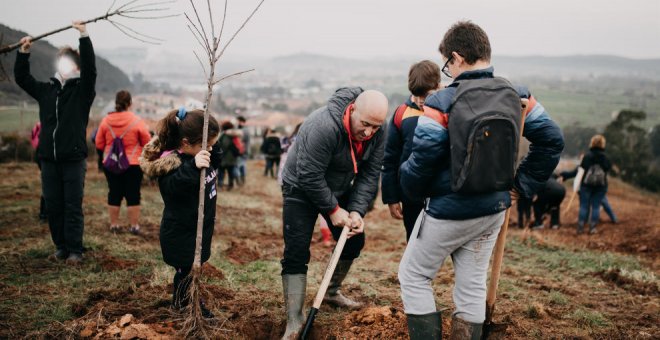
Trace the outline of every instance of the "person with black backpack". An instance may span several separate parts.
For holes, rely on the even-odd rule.
[[[584,229],[585,223],[589,221],[589,234],[595,234],[600,212],[600,207],[607,192],[608,185],[607,176],[608,172],[612,169],[612,165],[609,159],[604,152],[606,143],[604,136],[600,135],[596,135],[591,138],[590,145],[590,151],[586,153],[581,162],[573,187],[575,192],[580,191],[580,206],[578,220],[577,234],[582,234]],[[591,220],[589,220],[589,212],[591,208]]]
[[[30,72],[30,49],[33,38],[28,36],[20,40],[21,46],[17,54],[14,69],[16,84],[39,103],[39,115],[42,126],[39,136],[39,143],[38,155],[41,165],[42,192],[45,200],[51,237],[57,250],[49,258],[64,260],[71,265],[81,264],[83,257],[84,216],[82,207],[86,169],[87,147],[86,129],[92,104],[96,95],[95,88],[97,73],[93,46],[85,25],[82,21],[74,21],[72,27],[80,32],[79,51],[67,46],[57,51],[55,76],[46,81],[37,81]]]
[[[139,234],[140,230],[139,220],[141,211],[141,186],[143,173],[139,165],[139,158],[142,153],[143,148],[151,138],[147,125],[134,113],[130,111],[132,104],[132,97],[128,91],[123,90],[116,93],[115,106],[115,111],[110,113],[101,120],[95,139],[96,150],[102,151],[103,157],[102,167],[108,184],[108,213],[110,220],[110,231],[118,233],[121,229],[119,222],[120,209],[122,200],[126,199],[127,213],[130,225],[129,230],[132,234]]]
[[[451,255],[455,276],[453,296],[455,307],[452,318],[450,339],[480,339],[486,310],[486,280],[490,257],[507,209],[518,196],[530,198],[543,186],[558,163],[564,144],[561,130],[552,120],[541,104],[523,87],[513,88],[509,82],[501,78],[494,77],[488,36],[479,26],[469,21],[455,23],[444,36],[439,48],[444,63],[443,74],[455,80],[448,87],[430,95],[424,102],[424,115],[418,119],[411,156],[401,165],[401,187],[407,196],[414,199],[426,199],[426,205],[416,223],[401,261],[398,274],[410,339],[440,339],[442,335],[441,315],[437,310],[431,283],[447,257]],[[531,142],[530,152],[515,170],[521,128],[525,130],[523,135]]]
[[[264,131],[263,144],[262,142],[261,150],[265,157],[266,161],[264,172],[264,176],[268,176],[270,174],[271,178],[275,178],[279,172],[280,163],[282,152],[283,152],[280,139],[276,133],[273,129],[268,128]]]

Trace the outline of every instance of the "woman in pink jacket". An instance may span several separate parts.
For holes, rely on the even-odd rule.
[[[150,136],[147,126],[137,115],[130,111],[132,101],[131,94],[127,91],[122,90],[116,94],[115,107],[116,112],[111,112],[101,121],[95,141],[96,149],[104,151],[104,160],[108,155],[115,138],[121,138],[125,153],[130,165],[126,171],[119,174],[111,172],[104,168],[104,172],[107,179],[109,189],[108,196],[108,211],[110,219],[110,229],[114,232],[119,231],[120,227],[118,222],[121,203],[122,199],[126,199],[130,227],[129,231],[134,234],[139,234],[140,200],[140,190],[143,174],[139,164],[139,156],[141,155],[143,146],[149,142]]]

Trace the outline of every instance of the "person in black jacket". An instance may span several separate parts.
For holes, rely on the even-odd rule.
[[[280,139],[276,133],[273,129],[267,128],[264,132],[263,138],[263,142],[261,148],[261,152],[265,155],[266,163],[264,171],[264,176],[268,176],[270,173],[271,178],[275,178],[279,172],[280,163],[282,152],[282,148]]]
[[[345,226],[350,228],[349,236],[331,280],[325,301],[336,306],[358,309],[360,304],[341,294],[340,287],[353,262],[359,255],[365,241],[363,218],[370,203],[376,197],[383,156],[384,134],[380,128],[384,122],[388,108],[387,99],[382,93],[372,90],[364,91],[358,87],[338,89],[329,100],[327,105],[313,112],[301,126],[295,142],[289,150],[282,176],[284,256],[281,262],[284,296],[287,313],[287,325],[284,339],[296,338],[304,320],[302,311],[305,297],[307,265],[310,259],[310,245],[316,220],[319,213],[327,220],[336,241]]]
[[[607,173],[612,169],[612,165],[609,159],[604,152],[606,143],[604,136],[600,135],[594,135],[590,142],[590,151],[583,158],[579,167],[574,186],[574,191],[580,191],[580,206],[578,218],[578,225],[577,234],[582,234],[586,221],[589,221],[589,211],[591,208],[591,219],[589,225],[589,234],[595,234],[600,212],[600,206],[607,192],[608,185],[607,178]]]
[[[406,233],[406,241],[410,238],[416,220],[424,206],[423,200],[413,200],[403,195],[399,179],[399,169],[402,163],[408,159],[412,150],[414,133],[419,117],[423,115],[423,106],[426,96],[439,89],[441,79],[439,65],[426,59],[411,66],[408,79],[408,85],[411,95],[406,102],[397,108],[387,128],[387,138],[383,163],[382,176],[382,202],[388,205],[391,217],[403,220]]]
[[[47,82],[38,81],[31,75],[29,63],[31,40],[29,36],[21,39],[22,45],[18,52],[14,70],[15,79],[18,85],[38,102],[40,111],[39,116],[42,127],[39,137],[40,145],[37,153],[41,163],[42,189],[46,204],[50,231],[56,250],[52,258],[65,260],[70,264],[77,264],[82,261],[84,220],[82,206],[87,153],[86,130],[91,106],[95,97],[96,68],[94,51],[84,23],[77,21],[72,26],[80,32],[79,52],[67,47],[60,49],[57,55],[57,74]]]
[[[536,199],[533,203],[535,221],[532,227],[534,229],[544,229],[543,218],[545,213],[550,213],[550,224],[552,229],[558,229],[560,226],[560,206],[565,196],[566,191],[563,185],[559,182],[557,180],[558,175],[554,174],[548,179],[544,187],[544,188],[537,192]]]
[[[190,283],[190,273],[193,265],[195,249],[200,175],[200,168],[206,168],[204,215],[201,260],[204,264],[210,257],[210,251],[215,222],[217,193],[216,180],[221,159],[221,153],[218,145],[219,125],[213,117],[209,117],[208,134],[208,150],[202,150],[203,110],[195,110],[188,112],[182,108],[172,111],[160,122],[158,136],[154,137],[144,148],[140,160],[141,169],[149,176],[158,178],[159,187],[164,204],[163,216],[160,227],[160,243],[164,261],[176,270],[173,282],[173,295],[172,304],[175,309],[185,308],[189,301],[188,290]],[[200,307],[205,318],[214,318],[213,313],[200,301]]]

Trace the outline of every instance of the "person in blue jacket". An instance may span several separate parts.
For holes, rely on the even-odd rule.
[[[398,276],[411,339],[440,339],[442,334],[441,314],[437,310],[431,283],[448,255],[452,256],[455,278],[453,297],[455,305],[451,326],[451,338],[479,339],[485,318],[486,282],[489,260],[500,228],[504,221],[505,211],[518,196],[531,198],[545,183],[558,163],[564,144],[561,130],[552,120],[541,104],[522,86],[517,89],[525,108],[524,135],[531,143],[530,152],[517,169],[512,190],[477,194],[463,194],[451,191],[451,166],[448,124],[449,109],[457,89],[456,81],[494,77],[494,70],[490,63],[491,51],[488,35],[478,26],[470,22],[458,22],[447,31],[439,47],[444,62],[443,73],[456,80],[446,88],[431,95],[425,101],[424,116],[420,117],[415,132],[411,155],[401,166],[401,185],[405,195],[413,199],[427,199],[427,206],[417,221],[400,264]]]
[[[411,95],[406,102],[398,106],[388,125],[382,172],[382,202],[388,205],[391,216],[396,219],[402,219],[406,230],[406,241],[410,238],[415,222],[424,205],[423,200],[413,200],[404,196],[401,191],[399,179],[399,170],[401,163],[408,159],[412,149],[414,133],[419,118],[423,113],[423,107],[425,98],[440,87],[440,67],[434,62],[427,60],[423,60],[411,66],[408,78],[408,85]]]

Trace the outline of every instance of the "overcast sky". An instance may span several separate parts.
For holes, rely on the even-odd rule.
[[[481,1],[379,0],[266,0],[264,5],[229,49],[229,56],[235,58],[246,56],[271,57],[304,52],[363,58],[394,56],[436,56],[437,47],[445,31],[457,20],[469,19],[483,27],[489,35],[494,55],[541,55],[610,54],[634,58],[660,58],[660,0],[564,0],[542,1],[502,0]],[[112,2],[104,0],[2,0],[1,23],[36,35],[70,23],[75,18],[87,19],[102,14]],[[124,19],[120,21],[143,33],[167,39],[161,46],[148,46],[152,52],[165,50],[185,54],[196,47],[191,33],[186,29],[184,16],[161,20],[138,20]],[[125,37],[108,23],[89,24],[89,30],[96,47],[102,49],[145,45]],[[256,4],[258,0],[229,0],[228,28],[231,33]],[[68,31],[50,37],[49,41],[56,45],[75,44],[76,33]],[[192,12],[188,0],[178,0],[172,7],[172,13]],[[211,0],[219,22],[223,1]],[[194,0],[201,7],[205,7],[206,1]],[[141,0],[142,4],[155,0]]]

